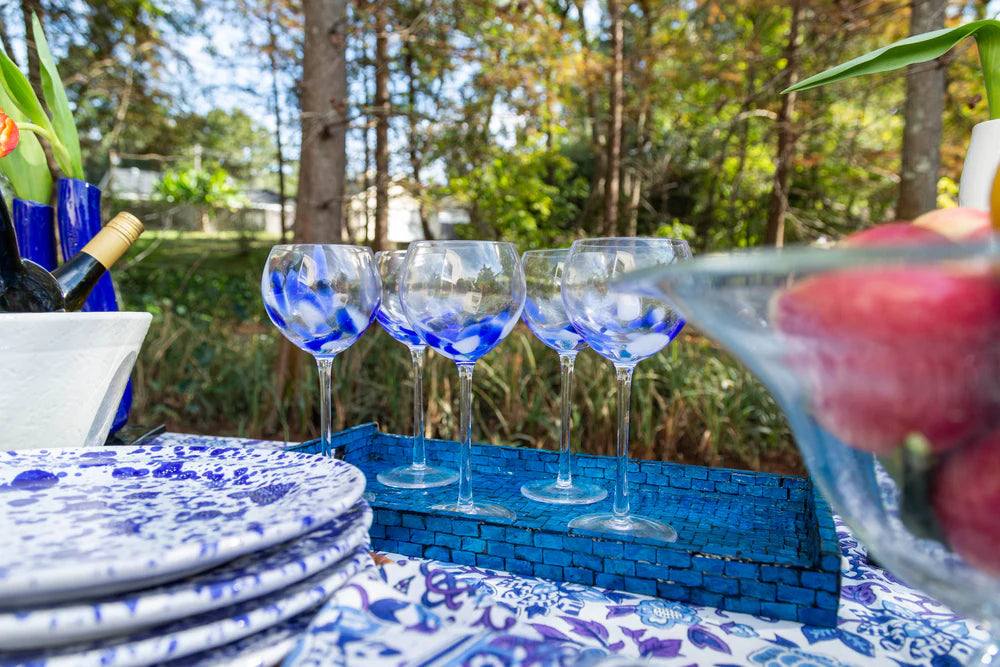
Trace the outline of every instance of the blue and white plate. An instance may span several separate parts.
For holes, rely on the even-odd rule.
[[[353,576],[363,569],[375,566],[366,547],[361,547],[345,560],[286,589],[263,597],[123,637],[111,638],[88,644],[80,644],[37,652],[18,652],[0,653],[0,666],[29,665],[33,667],[127,667],[162,663],[230,644],[273,627],[320,605]]]
[[[339,460],[301,453],[231,447],[177,446],[151,446],[128,450],[106,449],[25,450],[0,453],[0,606],[10,608],[112,593],[161,583],[297,537],[335,518],[358,501],[366,482],[360,470]]]
[[[308,627],[317,610],[313,609],[298,615],[266,630],[225,646],[185,657],[167,663],[162,667],[272,667],[279,664],[293,650]]]
[[[120,594],[98,600],[43,608],[32,608],[11,612],[0,612],[0,646],[9,649],[35,649],[119,635],[227,606],[258,597],[286,587],[310,576],[337,562],[360,546],[369,544],[367,532],[372,522],[372,511],[364,501],[359,501],[350,510],[333,521],[295,541],[274,546],[262,552],[243,557],[189,579],[152,589]]]

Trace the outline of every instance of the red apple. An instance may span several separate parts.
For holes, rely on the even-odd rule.
[[[777,294],[771,305],[772,319],[786,338],[788,367],[804,383],[814,416],[823,427],[851,446],[880,454],[888,453],[915,432],[924,435],[935,452],[942,452],[981,436],[1000,420],[1000,276],[990,271],[913,266],[846,269],[808,277]]]
[[[991,220],[989,212],[978,209],[966,207],[959,207],[933,210],[918,217],[913,221],[912,226],[935,231],[956,241],[968,241],[984,239],[993,233],[991,225]]]
[[[916,226],[907,222],[892,222],[874,226],[851,234],[843,239],[843,244],[853,246],[892,246],[949,243],[950,239],[937,231],[928,227]]]
[[[939,466],[934,475],[932,490],[932,506],[939,525],[951,548],[972,565],[996,575],[1000,575],[1000,428],[972,444],[949,453]]]

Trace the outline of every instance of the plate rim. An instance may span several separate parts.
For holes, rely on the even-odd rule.
[[[58,646],[101,640],[112,636],[137,632],[186,617],[205,613],[265,596],[294,585],[340,563],[368,543],[368,532],[374,518],[374,512],[365,500],[358,500],[348,511],[359,508],[360,513],[355,522],[336,540],[306,555],[303,559],[318,558],[320,552],[329,553],[347,537],[350,544],[332,559],[319,563],[309,571],[288,561],[277,567],[245,574],[225,580],[226,588],[238,587],[236,594],[205,599],[197,589],[205,585],[183,580],[149,589],[119,593],[116,598],[97,601],[79,600],[64,604],[30,609],[30,625],[17,610],[0,611],[0,643],[10,650],[26,651],[39,650],[53,631],[59,634]],[[122,615],[120,610],[131,601],[143,610],[142,616]],[[260,587],[260,579],[280,570],[287,570],[287,574]],[[84,621],[83,625],[52,624],[56,616],[72,615],[69,621]],[[141,598],[158,599],[156,608],[148,609],[142,605]],[[315,530],[296,539],[307,539]],[[178,594],[187,598],[178,603]],[[163,590],[172,586],[181,590]],[[150,614],[156,614],[156,619],[150,619]],[[254,555],[246,554],[236,560]],[[315,529],[320,530],[330,522]],[[271,548],[283,548],[280,544]],[[211,574],[211,569],[202,574]],[[203,605],[196,609],[192,605]]]
[[[349,481],[342,492],[310,507],[311,521],[306,524],[301,517],[266,523],[260,533],[251,531],[223,536],[211,544],[203,540],[181,543],[158,552],[153,565],[146,559],[121,560],[111,557],[72,562],[43,570],[20,568],[12,573],[0,564],[0,597],[6,609],[79,600],[89,595],[108,595],[126,590],[139,584],[146,587],[202,571],[243,555],[301,536],[327,523],[352,506],[362,496],[366,483],[365,476],[357,467],[345,461],[307,453],[251,447],[198,445],[159,445],[151,444],[126,450],[111,451],[116,460],[128,462],[126,457],[157,451],[202,451],[207,452],[219,449],[258,453],[267,459],[316,459],[316,463],[330,466],[329,474],[342,467],[354,472],[356,479]],[[106,451],[102,448],[74,447],[0,451],[0,457],[9,455],[22,460],[56,455],[67,456]],[[212,556],[202,556],[207,544]]]
[[[229,607],[258,603],[254,608],[237,615],[233,609],[226,617],[188,627],[172,632],[157,633],[150,636],[137,639],[126,638],[120,643],[103,646],[94,646],[108,639],[53,648],[56,654],[48,655],[34,651],[20,651],[24,658],[39,666],[70,664],[99,664],[109,667],[144,664],[158,664],[197,655],[241,640],[253,634],[264,631],[311,609],[318,609],[338,590],[351,579],[366,570],[364,559],[370,558],[368,547],[360,545],[329,567],[294,585],[298,589],[289,595],[283,589],[262,598],[248,600]],[[183,648],[181,653],[165,654],[162,649],[155,655],[126,655],[116,658],[120,651],[155,650],[157,641],[162,646],[171,646],[198,636],[203,636],[207,641],[206,645]],[[249,620],[252,615],[272,607],[278,602],[296,605],[295,609],[285,609],[279,614],[257,620],[256,626]],[[325,596],[314,603],[310,600],[317,586],[327,587],[332,580],[337,584],[325,591]],[[229,623],[240,629],[236,632],[228,633],[223,631]],[[156,626],[138,631],[153,632]],[[183,622],[183,618],[164,625]]]

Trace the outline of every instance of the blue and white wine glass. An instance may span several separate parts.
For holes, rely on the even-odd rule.
[[[382,290],[380,278],[372,251],[366,247],[345,245],[294,244],[274,246],[271,250],[261,279],[261,290],[265,309],[271,320],[289,341],[314,356],[318,367],[320,388],[321,442],[324,455],[334,454],[343,459],[343,451],[332,452],[331,383],[333,358],[357,341],[374,320],[380,303]]]
[[[410,464],[382,471],[377,474],[378,481],[387,486],[397,488],[428,488],[446,485],[458,480],[458,471],[427,465],[424,430],[423,379],[423,367],[426,345],[417,333],[410,326],[403,312],[398,290],[400,273],[407,251],[381,251],[375,253],[375,261],[380,273],[383,289],[382,301],[376,316],[377,321],[390,336],[406,346],[410,352],[414,387],[413,396],[413,441],[412,460]]]
[[[528,327],[544,344],[557,352],[560,360],[561,378],[560,398],[561,410],[559,463],[556,479],[536,480],[523,485],[520,490],[525,497],[541,502],[560,504],[590,504],[601,500],[608,495],[603,487],[574,479],[572,473],[571,434],[571,402],[575,360],[579,351],[586,347],[586,342],[570,321],[562,301],[561,290],[563,272],[569,249],[528,250],[522,257],[527,289],[523,318]]]
[[[572,244],[563,274],[562,297],[570,320],[593,350],[613,363],[616,372],[618,417],[616,451],[618,459],[612,512],[587,515],[572,519],[569,528],[622,533],[668,541],[677,540],[676,532],[666,523],[631,513],[627,477],[630,396],[633,372],[639,362],[656,354],[677,336],[686,322],[665,299],[634,295],[634,288],[619,286],[619,278],[630,271],[687,260],[692,256],[688,243],[682,240],[651,238],[604,238],[578,240]]]
[[[516,325],[525,301],[525,279],[519,256],[512,243],[476,241],[418,241],[410,244],[400,279],[400,301],[409,324],[432,349],[456,362],[460,380],[460,420],[461,442],[458,499],[456,503],[440,505],[433,508],[466,514],[514,519],[516,513],[499,505],[474,503],[471,485],[472,379],[476,361],[497,346]]]

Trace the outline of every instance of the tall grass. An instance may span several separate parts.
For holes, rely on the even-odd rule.
[[[147,259],[118,276],[129,308],[153,311],[154,321],[136,366],[134,413],[143,423],[165,423],[174,430],[294,440],[316,437],[318,427],[318,393],[315,367],[308,355],[296,351],[298,375],[283,395],[278,394],[274,371],[282,338],[263,313],[258,288],[266,248],[257,247],[244,257],[234,240],[231,248],[216,240],[209,255],[191,249],[174,249],[182,261]],[[639,364],[633,381],[630,454],[643,458],[799,473],[803,468],[783,418],[767,392],[747,371],[724,352],[689,328],[662,353]],[[477,364],[474,379],[474,438],[485,442],[556,449],[559,435],[559,363],[556,353],[539,343],[522,324],[502,344]],[[412,392],[409,351],[375,326],[335,361],[332,375],[335,428],[376,420],[387,432],[410,433]],[[587,349],[578,356],[573,404],[574,447],[585,453],[614,454],[616,424],[614,373],[609,363]],[[429,352],[425,369],[428,435],[452,439],[458,436],[458,379],[454,362]]]

